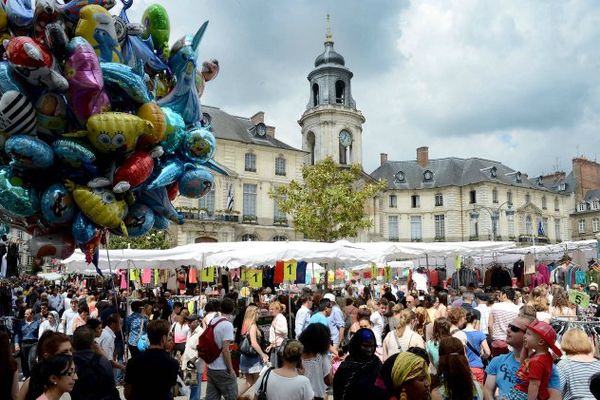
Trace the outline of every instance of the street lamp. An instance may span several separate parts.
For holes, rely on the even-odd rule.
[[[471,218],[476,224],[479,217],[479,210],[483,210],[487,212],[490,216],[492,224],[492,241],[495,241],[498,236],[498,224],[501,210],[504,205],[507,205],[507,208],[505,212],[507,221],[511,222],[514,220],[514,216],[515,212],[510,201],[506,201],[498,206],[497,208],[491,208],[484,206],[478,205],[474,205],[474,209],[469,213]]]

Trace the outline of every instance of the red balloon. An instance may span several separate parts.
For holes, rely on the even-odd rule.
[[[136,151],[122,163],[122,164],[115,172],[113,177],[114,191],[117,192],[122,192],[134,187],[138,186],[145,182],[151,175],[154,167],[154,160],[146,151]]]
[[[176,181],[171,184],[167,186],[167,191],[168,197],[171,202],[175,200],[179,193],[179,185],[177,181]]]

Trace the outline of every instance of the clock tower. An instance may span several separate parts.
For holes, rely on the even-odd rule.
[[[351,93],[351,80],[353,73],[346,67],[344,58],[334,50],[334,44],[329,25],[329,14],[327,20],[327,30],[323,53],[317,57],[314,64],[315,68],[308,75],[310,95],[306,110],[298,121],[301,127],[302,139],[302,149],[307,152],[306,163],[313,164],[329,156],[340,165],[362,164],[362,125],[366,120],[357,108]]]

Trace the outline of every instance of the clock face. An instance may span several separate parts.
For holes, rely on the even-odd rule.
[[[345,147],[347,147],[351,145],[352,143],[352,137],[351,133],[346,130],[342,130],[339,135],[340,144]]]
[[[261,137],[262,137],[266,135],[266,125],[263,123],[258,123],[255,128],[256,130],[256,134]]]

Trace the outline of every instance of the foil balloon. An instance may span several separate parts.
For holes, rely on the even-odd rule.
[[[54,161],[54,154],[51,147],[41,140],[35,137],[27,135],[13,135],[5,142],[5,151],[12,160],[11,165],[21,168],[30,169],[44,169],[53,165]]]
[[[98,225],[109,228],[116,229],[120,229],[123,235],[127,236],[127,229],[123,221],[123,219],[127,213],[127,204],[122,200],[117,200],[113,192],[105,189],[92,189],[85,186],[77,185],[74,182],[67,180],[65,184],[68,190],[72,192],[75,202],[82,212],[91,220]]]
[[[178,213],[171,203],[168,197],[167,191],[165,187],[161,187],[153,190],[145,190],[140,192],[138,199],[139,202],[148,206],[158,215],[160,215],[178,224],[184,224],[184,217]]]
[[[65,26],[61,21],[51,23],[47,24],[44,31],[45,37],[45,42],[48,47],[52,51],[56,58],[62,61],[65,59],[66,49],[69,39],[65,30]]]
[[[23,88],[18,82],[13,73],[13,69],[11,65],[6,61],[0,61],[0,93],[4,94],[9,91],[14,91],[20,93],[24,92]]]
[[[65,92],[68,87],[68,82],[61,74],[53,55],[45,48],[30,37],[20,36],[9,40],[7,45],[5,45],[7,59],[17,73],[33,86],[46,88],[50,91]]]
[[[98,150],[103,153],[113,153],[117,152],[122,153],[131,151],[134,149],[138,139],[142,134],[151,132],[153,128],[152,123],[130,114],[117,112],[106,112],[93,115],[88,119],[86,126],[88,131],[82,131],[63,135],[67,137],[79,137],[86,136],[92,145]]]
[[[184,134],[185,124],[182,117],[177,113],[167,107],[161,107],[162,110],[165,116],[166,124],[166,129],[165,133],[166,139],[160,143],[166,154],[173,154],[177,150],[178,150],[183,140]]]
[[[170,225],[170,221],[168,219],[161,215],[154,213],[154,218],[155,216],[153,229],[160,230],[166,230],[168,229]]]
[[[153,128],[149,134],[144,134],[139,138],[138,147],[148,147],[156,144],[165,139],[165,135],[167,128],[166,118],[164,113],[160,107],[155,103],[151,102],[142,105],[138,110],[137,115],[141,118],[151,122],[153,124]]]
[[[40,96],[35,106],[37,113],[37,126],[38,136],[47,142],[51,143],[63,133],[67,126],[67,104],[64,96],[49,92]]]
[[[154,168],[154,160],[147,152],[141,151],[136,151],[123,162],[116,170],[113,177],[113,189],[115,193],[121,193],[138,186],[145,182],[150,176]]]
[[[74,37],[69,43],[67,49],[67,59],[65,65],[65,74],[69,83],[69,95],[73,112],[82,124],[86,122],[88,118],[94,114],[110,110],[110,103],[108,95],[104,90],[104,82],[102,73],[98,59],[91,45],[83,37]]]
[[[167,186],[167,191],[168,197],[171,202],[175,201],[179,193],[179,189],[178,182],[173,182],[173,183]]]
[[[30,217],[39,211],[39,197],[35,189],[23,187],[18,185],[16,181],[14,185],[11,181],[13,177],[10,169],[6,167],[0,169],[0,210],[5,210],[9,215],[17,217]]]
[[[214,179],[211,173],[206,168],[199,166],[195,168],[187,171],[178,180],[180,195],[190,198],[200,198],[208,193],[214,185]]]
[[[44,192],[41,197],[40,204],[41,213],[44,220],[50,224],[56,225],[69,223],[74,217],[77,210],[73,198],[71,194],[64,185],[60,183],[56,183],[49,186]]]
[[[80,17],[75,30],[75,35],[83,37],[91,44],[100,60],[106,62],[123,62],[120,45],[118,41],[113,19],[109,12],[103,7],[99,5],[93,4],[82,7]]]
[[[198,94],[195,80],[196,78],[196,51],[208,24],[208,20],[200,28],[193,38],[189,35],[181,39],[173,47],[169,61],[169,64],[176,79],[176,84],[172,91],[157,102],[162,106],[169,107],[180,114],[187,126],[198,124],[202,116],[200,100]]]
[[[159,4],[153,4],[146,9],[142,17],[142,23],[144,24],[146,33],[145,38],[151,37],[154,48],[164,59],[168,59],[168,45],[170,33],[170,24],[168,14],[165,8]]]
[[[25,30],[31,27],[33,23],[33,14],[34,16],[31,0],[7,0],[3,2],[4,4],[4,10],[11,26],[20,30]]]
[[[166,162],[159,171],[156,177],[155,177],[146,185],[146,190],[151,190],[169,185],[174,182],[178,180],[185,170],[184,163],[178,159],[173,159]]]
[[[59,232],[59,233],[36,236],[32,237],[29,242],[29,250],[32,255],[39,258],[44,257],[50,257],[62,259],[65,259],[69,257],[74,253],[75,247],[75,243],[72,235],[68,232]]]
[[[203,62],[201,71],[197,71],[196,78],[196,86],[199,98],[202,96],[205,89],[206,83],[214,79],[218,74],[220,69],[218,60],[214,59],[212,60]]]
[[[22,93],[15,91],[9,91],[4,93],[0,99],[0,130],[12,134],[36,134],[36,114],[32,104],[29,101]]]
[[[33,18],[34,36],[39,42],[44,42],[46,38],[46,33],[45,29],[48,24],[53,23],[59,19],[61,15],[59,8],[59,3],[55,0],[36,0]]]
[[[128,213],[124,220],[125,224],[127,227],[129,237],[137,237],[142,236],[149,232],[153,228],[155,221],[155,214],[150,208],[145,205],[137,203],[130,207]]]
[[[182,144],[182,151],[187,160],[196,163],[205,163],[214,157],[214,153],[216,148],[216,142],[213,134],[205,128],[195,128],[185,132]]]
[[[127,95],[130,99],[139,104],[147,103],[152,101],[151,95],[147,88],[146,81],[147,76],[144,71],[142,62],[140,62],[133,68],[127,65],[115,63],[104,62],[100,64],[106,85],[112,91],[121,91]]]
[[[96,168],[95,164],[96,160],[96,156],[92,150],[85,145],[73,139],[58,139],[51,145],[57,159],[63,164],[74,169],[84,169],[88,171],[95,172]]]
[[[72,22],[76,22],[79,20],[83,7],[94,4],[101,6],[108,10],[112,9],[115,6],[116,2],[115,0],[71,0],[66,3],[59,8],[63,14],[68,20]]]
[[[78,212],[75,216],[72,222],[71,232],[77,244],[79,245],[87,243],[93,239],[96,234],[98,230],[96,225],[91,221],[82,213]]]

